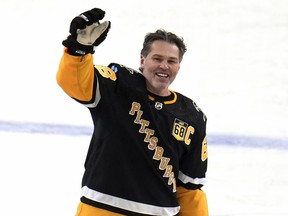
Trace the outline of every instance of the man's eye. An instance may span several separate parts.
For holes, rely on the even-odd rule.
[[[175,64],[178,63],[174,60],[167,61],[171,64]]]

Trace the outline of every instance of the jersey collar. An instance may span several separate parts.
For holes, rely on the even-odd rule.
[[[150,92],[148,92],[148,98],[152,101],[158,100],[163,102],[163,103],[167,105],[167,104],[171,104],[175,103],[177,99],[177,95],[174,91],[170,90],[168,90],[172,93],[168,96],[159,96]]]

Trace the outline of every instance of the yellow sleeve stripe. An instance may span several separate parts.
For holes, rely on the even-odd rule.
[[[176,193],[178,201],[180,205],[180,209],[179,216],[208,216],[208,208],[206,195],[203,191],[199,189],[195,190],[189,190],[183,187],[177,187],[177,191]]]
[[[56,78],[58,84],[69,96],[81,101],[91,101],[93,93],[94,73],[93,56],[90,54],[83,56],[72,56],[67,53],[67,48],[65,48],[64,53],[60,62],[60,63]]]

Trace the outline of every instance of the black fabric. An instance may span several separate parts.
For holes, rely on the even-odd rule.
[[[126,205],[121,208],[121,202],[116,209],[112,201],[122,199],[136,203],[159,207],[176,209],[179,205],[176,195],[176,182],[179,171],[192,178],[204,177],[207,166],[207,161],[202,161],[200,157],[202,141],[205,136],[205,126],[206,122],[203,118],[203,113],[196,108],[192,100],[176,92],[167,97],[160,97],[154,94],[155,100],[163,101],[163,107],[160,111],[154,106],[155,102],[149,99],[143,75],[125,66],[113,63],[108,66],[115,72],[115,74],[104,68],[95,70],[101,98],[96,107],[89,108],[94,125],[94,129],[85,163],[85,171],[82,181],[82,186],[87,187],[96,194],[109,195],[112,200],[103,204],[101,196],[92,201],[87,197],[82,197],[82,201],[88,204],[114,212],[123,213],[122,211],[131,210]],[[187,144],[182,139],[177,140],[173,134],[177,122],[187,128],[190,126],[195,128],[195,133],[187,134],[191,140],[191,144]],[[195,189],[203,185],[197,186],[187,182],[186,188]],[[129,212],[124,215],[140,215],[135,212]],[[176,97],[174,102],[165,104],[166,99],[170,101]],[[139,110],[133,111],[135,103]],[[110,79],[116,75],[116,79]]]

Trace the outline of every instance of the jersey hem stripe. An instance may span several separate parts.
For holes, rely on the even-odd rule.
[[[122,209],[143,214],[153,215],[170,216],[176,215],[179,211],[181,207],[162,207],[145,204],[120,198],[106,194],[96,191],[91,189],[86,186],[85,186],[83,187],[82,188],[82,196],[86,197],[88,199],[101,203],[116,207]]]
[[[190,183],[198,185],[204,185],[206,182],[206,178],[192,178],[184,174],[183,172],[179,171],[178,175],[178,179],[184,183],[185,184]]]

